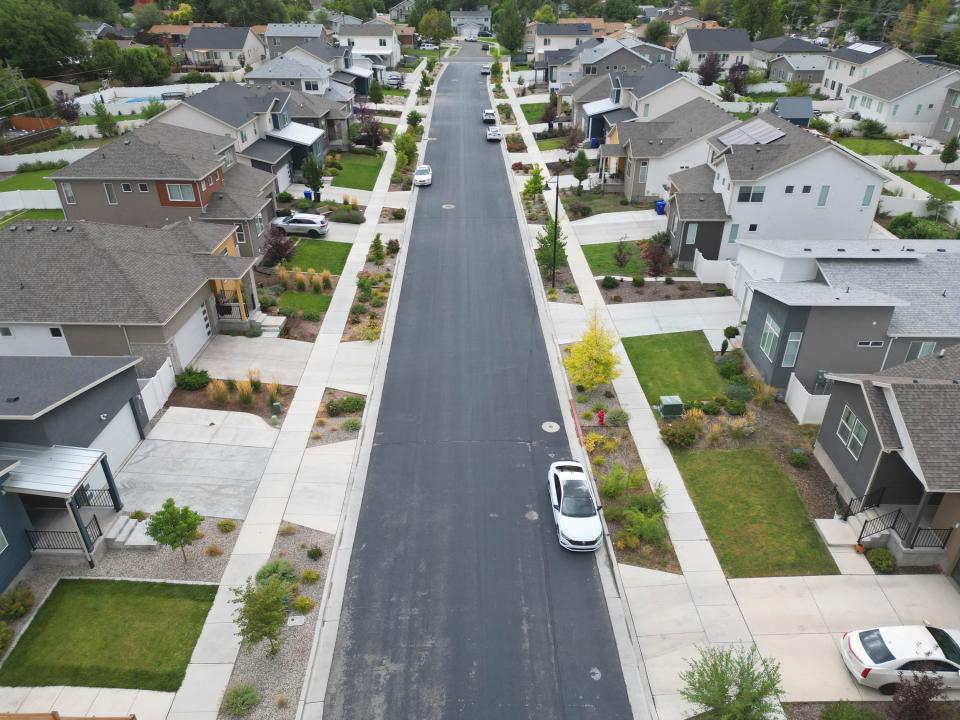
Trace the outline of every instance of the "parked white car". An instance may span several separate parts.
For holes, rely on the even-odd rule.
[[[427,186],[432,185],[432,168],[428,165],[420,165],[415,170],[413,180],[413,186]]]
[[[502,139],[502,135],[501,130],[499,126],[492,126],[487,128],[486,133],[486,137],[487,141],[494,142],[500,142]]]
[[[485,65],[481,65],[481,75],[490,75],[491,73],[491,65],[489,64],[483,64]]]
[[[306,213],[296,213],[289,216],[277,216],[271,221],[271,225],[283,234],[304,235],[311,237],[319,237],[327,234],[329,227],[326,215]]]
[[[399,88],[403,86],[404,82],[402,75],[398,74],[391,74],[386,77],[385,82],[386,86],[393,88]]]
[[[910,677],[913,672],[932,672],[940,676],[947,688],[960,689],[960,630],[945,629],[929,626],[918,625],[885,627],[848,632],[844,634],[841,646],[841,652],[845,665],[859,684],[878,689],[883,693],[889,695],[894,693],[903,675]]]
[[[432,43],[424,43],[420,45],[420,50],[435,51],[439,49],[437,45]]]
[[[596,499],[589,479],[580,463],[568,460],[552,463],[548,473],[548,491],[560,545],[568,550],[584,552],[594,551],[602,545],[603,529],[599,513],[600,506]]]
[[[482,122],[486,124],[495,124],[497,121],[497,117],[496,112],[492,109],[484,109],[482,115]]]

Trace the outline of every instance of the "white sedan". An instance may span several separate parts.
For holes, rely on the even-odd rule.
[[[486,133],[486,137],[487,141],[496,142],[500,142],[502,139],[502,134],[501,130],[499,126],[492,126],[487,128]]]
[[[483,64],[485,65],[481,65],[480,74],[483,75],[490,75],[491,73],[491,65],[489,64]]]
[[[432,170],[430,165],[419,165],[414,172],[413,183],[414,186],[427,186],[432,185]]]
[[[939,675],[947,688],[960,689],[960,630],[942,629],[930,626],[894,626],[847,632],[842,638],[841,651],[843,661],[857,682],[866,686],[878,689],[885,694],[893,694],[903,676],[910,677],[913,672],[930,672]]]
[[[600,506],[596,500],[590,482],[581,464],[573,461],[560,461],[551,465],[548,474],[548,490],[560,545],[568,550],[584,552],[594,551],[602,545],[603,529],[599,513]]]
[[[271,225],[283,234],[304,235],[311,237],[319,237],[327,234],[329,226],[325,215],[308,213],[296,213],[289,216],[277,216],[271,221]]]

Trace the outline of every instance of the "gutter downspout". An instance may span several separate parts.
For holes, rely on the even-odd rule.
[[[891,336],[880,367],[880,371],[885,368],[889,353],[895,340],[900,339],[896,336]]]

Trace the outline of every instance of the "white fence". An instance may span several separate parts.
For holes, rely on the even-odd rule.
[[[797,380],[795,374],[791,374],[785,396],[785,402],[800,424],[821,424],[831,395],[815,395],[808,393],[801,383]]]
[[[960,172],[960,160],[945,166],[937,154],[932,155],[874,155],[862,156],[867,160],[886,169],[899,171],[908,170],[908,163],[913,163],[913,169],[920,171],[941,171],[948,170]]]
[[[78,125],[67,128],[76,136],[83,139],[98,138],[102,135],[95,125]],[[135,119],[133,120],[120,120],[117,124],[118,129],[121,134],[130,131],[147,123],[148,121],[141,119]]]
[[[15,172],[18,166],[25,163],[66,161],[72,163],[93,152],[95,148],[82,148],[78,149],[68,149],[43,152],[0,156],[0,172]]]
[[[28,209],[62,209],[59,193],[55,190],[20,190],[0,193],[0,212],[14,211]]]
[[[693,269],[698,279],[703,283],[722,283],[732,290],[736,276],[736,266],[732,260],[708,260],[703,257],[699,250],[695,250]]]
[[[112,115],[126,115],[138,113],[154,98],[160,100],[163,92],[184,92],[188,96],[195,94],[214,86],[217,83],[194,83],[192,84],[178,84],[159,86],[113,87],[85,95],[76,97],[82,115],[93,115],[93,105],[95,101],[100,100]],[[163,101],[169,107],[178,102],[177,100]],[[229,79],[234,79],[235,73],[223,73]]]
[[[176,385],[175,376],[170,359],[167,358],[154,376],[148,380],[142,379],[138,380],[140,387],[140,393],[149,419],[152,420],[166,402]]]

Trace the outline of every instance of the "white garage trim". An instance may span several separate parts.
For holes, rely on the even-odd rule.
[[[106,453],[111,470],[116,473],[140,442],[141,436],[131,404],[127,402],[116,415],[110,420],[93,441],[89,445],[90,449],[100,450]]]
[[[203,303],[174,335],[174,342],[181,365],[181,369],[190,364],[208,342],[213,333],[206,303]]]

